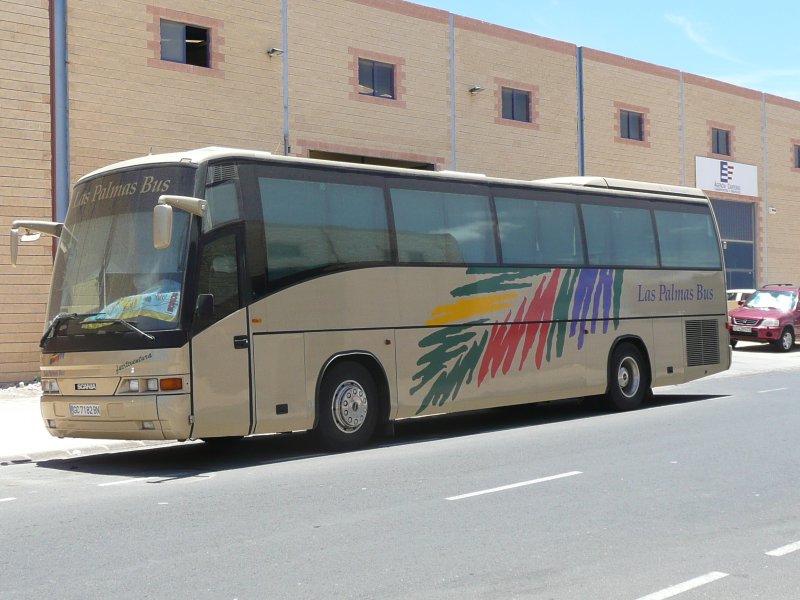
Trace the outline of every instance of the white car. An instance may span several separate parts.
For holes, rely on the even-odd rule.
[[[728,311],[735,309],[742,305],[755,291],[754,289],[729,289],[727,292],[727,307]]]

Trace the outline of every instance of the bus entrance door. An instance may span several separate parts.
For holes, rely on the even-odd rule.
[[[242,275],[245,271],[241,229],[226,228],[203,241],[200,253],[198,280],[198,292],[191,344],[192,382],[192,439],[248,435],[251,430],[251,393],[250,380],[251,350],[248,311],[242,300]]]

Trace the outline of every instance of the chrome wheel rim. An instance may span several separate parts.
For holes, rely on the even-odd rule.
[[[790,349],[793,343],[792,339],[792,335],[791,332],[787,331],[783,334],[782,338],[783,348],[786,350]]]
[[[637,363],[632,357],[625,357],[620,363],[618,371],[618,385],[621,392],[626,398],[631,398],[635,396],[639,389],[641,378],[640,371]]]
[[[356,381],[349,380],[341,383],[334,392],[331,406],[333,421],[337,428],[344,433],[350,434],[359,430],[365,421],[368,410],[368,399],[363,387]]]

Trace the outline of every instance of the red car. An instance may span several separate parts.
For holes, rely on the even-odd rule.
[[[800,326],[800,307],[797,302],[800,297],[800,287],[789,284],[773,284],[761,287],[741,306],[730,311],[727,324],[730,335],[731,344],[734,348],[738,341],[746,341],[770,343],[779,351],[787,352],[793,349],[796,337],[796,331]]]

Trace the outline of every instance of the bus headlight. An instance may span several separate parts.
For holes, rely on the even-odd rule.
[[[48,394],[56,394],[60,393],[60,389],[56,380],[43,379],[41,384],[43,393]]]

